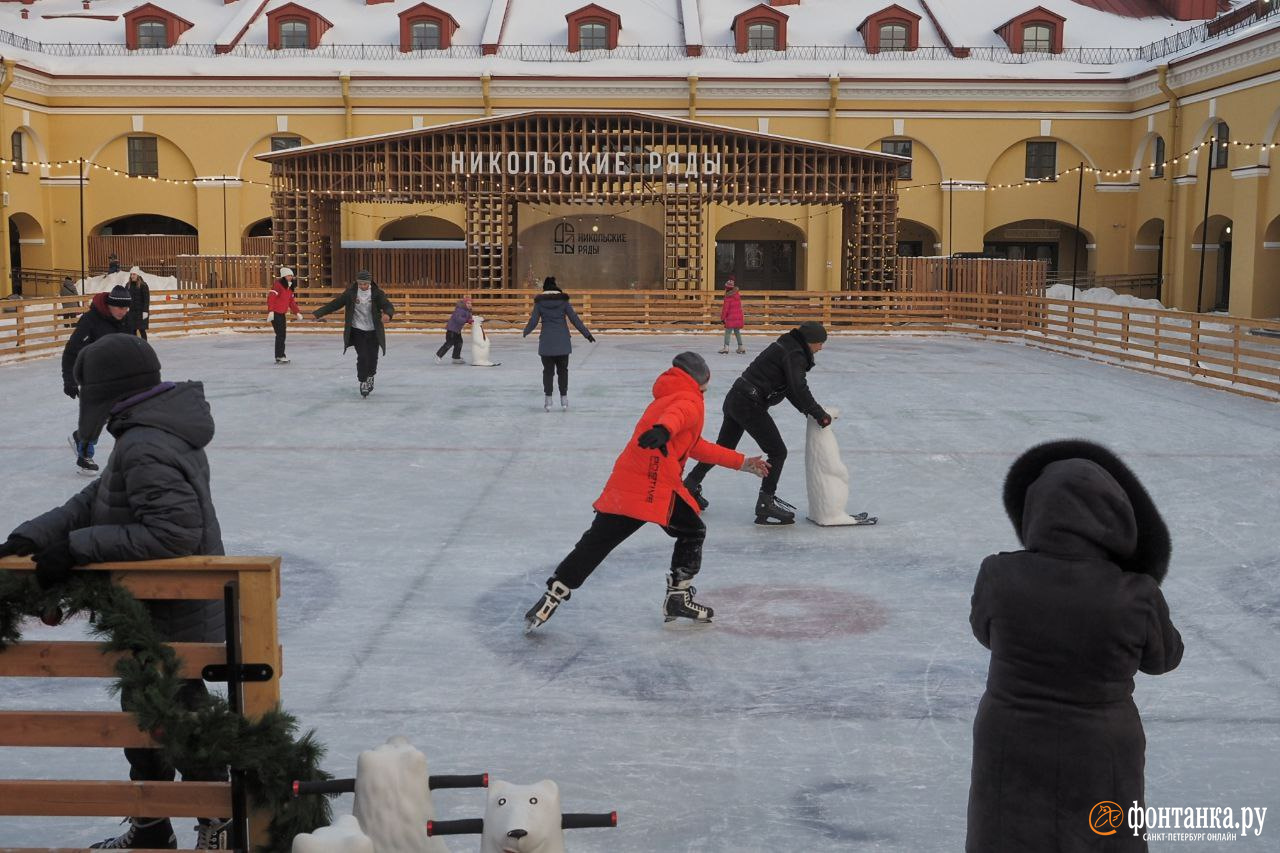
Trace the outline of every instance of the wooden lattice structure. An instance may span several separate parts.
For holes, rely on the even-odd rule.
[[[539,111],[492,117],[258,155],[272,166],[273,253],[277,262],[290,264],[305,284],[318,287],[348,280],[355,268],[341,246],[341,203],[458,204],[465,210],[465,286],[476,290],[512,287],[520,204],[654,204],[662,207],[664,287],[675,290],[701,289],[707,241],[706,208],[712,204],[828,206],[841,211],[842,290],[891,289],[896,251],[897,169],[905,160],[891,155],[728,128],[690,120],[626,111]]]

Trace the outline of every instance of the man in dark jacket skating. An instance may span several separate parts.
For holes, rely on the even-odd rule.
[[[1004,504],[1024,550],[987,556],[977,574],[969,619],[976,639],[991,651],[987,686],[974,720],[972,774],[965,850],[969,853],[1140,853],[1148,847],[1142,835],[1116,819],[1117,809],[1099,812],[1097,806],[1144,807],[1145,733],[1133,697],[1135,672],[1159,675],[1179,666],[1184,647],[1160,588],[1171,555],[1170,535],[1152,500],[1134,474],[1108,449],[1079,440],[1050,442],[1030,449],[1013,464],[1004,484]]]
[[[79,394],[78,384],[73,374],[77,358],[81,351],[90,344],[110,334],[126,334],[130,332],[128,317],[131,303],[131,299],[128,288],[118,284],[108,293],[98,293],[93,296],[90,306],[79,318],[73,331],[67,339],[62,356],[62,374],[65,394],[75,400]],[[81,473],[92,476],[100,469],[93,457],[101,426],[96,430],[87,434],[78,428],[72,435],[71,442],[77,453],[77,465]]]
[[[362,270],[356,274],[356,281],[339,296],[313,312],[313,317],[318,320],[342,307],[344,311],[344,351],[354,345],[357,355],[357,375],[361,397],[367,397],[374,388],[379,352],[386,353],[385,323],[391,320],[395,312],[394,306],[373,280],[370,271]]]
[[[723,404],[723,421],[715,443],[725,447],[736,448],[744,432],[750,435],[765,453],[770,469],[762,484],[755,508],[755,523],[760,524],[793,524],[795,517],[794,507],[776,498],[775,492],[787,454],[787,448],[768,409],[785,399],[804,415],[813,417],[824,429],[832,422],[830,416],[816,401],[808,388],[806,374],[815,364],[814,355],[822,349],[827,337],[826,329],[820,323],[809,321],[782,335],[759,354],[730,388]],[[698,463],[683,482],[703,510],[708,504],[701,491],[702,480],[712,466]]]
[[[19,525],[0,548],[0,554],[34,555],[37,581],[46,588],[65,582],[75,566],[98,562],[143,560],[224,553],[219,524],[211,498],[209,466],[205,450],[215,431],[201,382],[161,382],[159,361],[147,341],[128,335],[110,335],[82,350],[73,373],[79,388],[80,431],[94,435],[104,423],[116,441],[101,476],[62,506]],[[162,638],[170,642],[224,642],[224,616],[221,601],[150,601],[145,604]],[[169,818],[131,818],[123,835],[91,846],[102,848],[175,848],[176,842]],[[158,749],[125,749],[133,781],[172,781],[177,773]],[[221,849],[227,821],[199,819],[197,849]],[[177,696],[187,709],[198,709],[209,695],[202,680],[187,680]],[[180,766],[185,781],[224,781],[227,777],[225,767]],[[120,698],[123,710],[131,710],[132,698],[127,693]]]

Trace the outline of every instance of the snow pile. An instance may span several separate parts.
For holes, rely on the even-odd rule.
[[[345,815],[338,818],[331,826],[322,828],[313,833],[305,833],[295,836],[292,847],[292,853],[375,853],[372,841],[362,832],[359,821],[353,815]]]
[[[1046,298],[1067,301],[1081,301],[1135,308],[1144,308],[1160,310],[1171,310],[1155,299],[1143,299],[1119,293],[1107,287],[1081,288],[1073,288],[1068,284],[1059,283],[1051,286],[1045,294]]]
[[[403,736],[395,736],[379,747],[361,752],[357,764],[355,799],[353,813],[377,850],[401,853],[448,853],[448,849],[440,839],[427,837],[427,822],[436,818],[429,787],[427,758]]]
[[[100,292],[109,291],[116,285],[127,285],[129,278],[129,273],[124,271],[85,278],[76,282],[78,292],[86,295]],[[151,291],[178,291],[178,284],[176,276],[161,276],[143,271],[141,275]]]

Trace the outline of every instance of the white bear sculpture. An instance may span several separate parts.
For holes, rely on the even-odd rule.
[[[305,833],[295,836],[291,849],[292,853],[374,853],[374,844],[363,832],[359,822],[353,815],[342,815],[330,826],[321,828],[312,833]]]
[[[441,839],[428,837],[426,829],[427,822],[436,818],[430,790],[426,757],[403,737],[396,736],[374,749],[361,752],[358,758],[353,813],[377,852],[392,851],[399,853],[448,853],[448,848]]]
[[[490,782],[483,824],[480,853],[565,853],[561,803],[558,787],[554,781],[544,780],[533,785],[517,785],[497,780]]]
[[[830,407],[825,410],[831,416],[833,423],[826,428],[820,427],[814,417],[807,418],[805,457],[809,520],[820,526],[846,526],[875,524],[877,519],[865,513],[850,515],[846,509],[849,496],[849,472],[841,457],[834,430],[834,423],[839,416],[839,410]]]
[[[471,322],[472,326],[471,339],[471,366],[498,366],[498,364],[490,360],[490,342],[484,329],[485,318],[480,316],[473,316]]]

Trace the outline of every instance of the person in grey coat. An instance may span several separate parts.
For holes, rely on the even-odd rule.
[[[972,771],[965,850],[969,853],[1146,852],[1147,842],[1122,822],[1133,802],[1144,808],[1145,733],[1133,696],[1135,672],[1160,675],[1179,666],[1184,647],[1160,588],[1171,554],[1170,534],[1154,504],[1136,476],[1108,449],[1086,441],[1054,441],[1031,448],[1013,464],[1004,483],[1004,505],[1025,550],[986,557],[976,577],[970,618],[973,634],[991,653],[987,685],[974,721]]]
[[[552,385],[553,375],[557,377],[562,411],[568,411],[567,393],[568,387],[568,360],[572,347],[567,321],[572,323],[587,341],[594,343],[595,339],[577,315],[570,303],[569,297],[558,286],[554,277],[544,279],[543,292],[534,298],[534,307],[522,335],[526,337],[541,323],[538,351],[543,367],[544,411],[550,411],[552,400]]]
[[[152,347],[140,337],[112,334],[86,346],[78,356],[74,370],[79,389],[80,431],[87,434],[105,425],[116,441],[100,476],[66,503],[16,527],[0,549],[0,554],[34,554],[37,581],[45,589],[66,581],[76,566],[99,562],[144,560],[225,553],[211,495],[209,465],[205,450],[214,435],[214,424],[201,382],[161,382],[161,365]],[[169,642],[224,642],[225,627],[222,601],[148,601],[145,606],[162,637]],[[93,847],[175,847],[174,833],[168,818],[132,818],[123,834]],[[157,749],[127,748],[125,752],[133,781],[172,781],[177,773]],[[208,693],[202,680],[187,680],[179,691],[179,702],[193,710],[203,705]],[[184,781],[224,781],[226,768],[182,766]],[[196,829],[206,850],[225,831],[226,821],[201,819]],[[122,709],[131,709],[131,696],[121,695]]]

